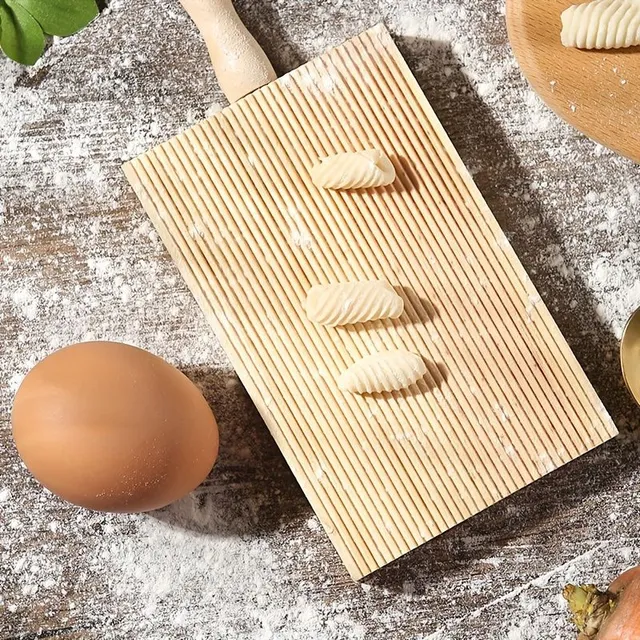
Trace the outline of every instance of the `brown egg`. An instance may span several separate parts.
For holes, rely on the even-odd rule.
[[[201,393],[189,379],[174,367],[151,353],[128,345],[112,342],[89,342],[66,347],[46,357],[29,372],[16,394],[12,412],[13,435],[19,453],[28,468],[45,487],[68,501],[90,509],[119,512],[137,512],[160,508],[184,496],[204,480],[215,462],[218,451],[218,428],[212,412]]]

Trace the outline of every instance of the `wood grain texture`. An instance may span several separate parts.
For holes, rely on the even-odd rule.
[[[404,556],[358,584],[352,582],[249,397],[231,374],[230,364],[121,171],[122,161],[170,138],[202,118],[212,102],[223,104],[204,43],[176,0],[118,0],[86,30],[51,47],[37,68],[20,68],[0,56],[0,122],[10,121],[8,130],[0,126],[0,250],[1,261],[0,318],[0,638],[75,640],[262,640],[268,636],[301,640],[467,640],[472,639],[573,640],[566,609],[558,594],[566,580],[594,581],[603,586],[640,557],[638,431],[640,412],[623,386],[617,356],[619,330],[635,304],[630,292],[639,269],[637,214],[640,174],[637,165],[595,144],[554,116],[533,94],[513,59],[499,5],[493,0],[295,1],[235,0],[239,14],[282,74],[383,19],[446,130],[564,334],[623,434]],[[12,444],[9,417],[15,379],[59,345],[91,338],[122,340],[147,348],[182,368],[203,389],[221,428],[221,457],[209,479],[190,497],[160,512],[140,517],[90,513],[48,495],[23,468]],[[27,293],[38,303],[37,317],[26,317],[18,301]],[[604,264],[608,278],[596,278]],[[211,552],[220,564],[205,560]]]
[[[562,11],[576,2],[569,0],[507,0],[507,24],[510,42],[522,70],[534,89],[557,114],[579,130],[598,142],[640,163],[640,48],[634,47],[622,50],[588,51],[564,47],[560,41]]]
[[[384,26],[377,26],[125,165],[125,172],[246,387],[352,576],[361,578],[618,433],[473,182]],[[346,331],[321,329],[307,322],[303,305],[307,289],[316,282],[384,278],[406,295],[404,317]],[[430,373],[414,388],[373,398],[347,397],[336,388],[335,379],[352,361],[381,348],[403,348],[425,357]],[[396,161],[397,184],[367,193],[334,194],[312,187],[308,172],[319,156],[367,147],[379,148]],[[299,247],[291,239],[292,217],[309,231],[313,246]],[[430,319],[423,299],[436,309],[436,318]]]
[[[243,24],[235,11],[231,0],[180,0],[181,4],[194,21],[207,45],[211,62],[216,74],[219,85],[231,103],[275,79],[277,76],[270,62],[256,41]]]

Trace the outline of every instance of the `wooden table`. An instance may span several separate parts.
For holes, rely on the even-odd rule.
[[[617,358],[618,338],[626,316],[640,302],[638,216],[640,177],[637,166],[590,142],[556,119],[529,90],[511,57],[502,15],[493,0],[467,1],[243,0],[236,5],[280,73],[384,19],[505,231],[622,432],[622,436],[428,544],[359,584],[352,583],[125,181],[120,162],[182,130],[223,100],[208,65],[204,46],[176,1],[114,0],[95,23],[79,35],[55,43],[36,67],[27,70],[2,59],[0,65],[0,638],[273,639],[556,639],[572,637],[558,589],[568,580],[607,581],[639,558],[636,485],[639,480],[636,427],[639,414],[623,387]],[[191,496],[161,512],[140,516],[98,515],[67,505],[42,489],[22,467],[10,440],[10,400],[22,377],[37,360],[61,345],[91,338],[133,342],[176,363],[203,388],[219,419],[222,455],[210,479]]]

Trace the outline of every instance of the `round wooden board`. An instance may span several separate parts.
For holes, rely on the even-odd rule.
[[[562,11],[572,4],[572,0],[507,0],[507,26],[511,45],[522,70],[534,89],[559,116],[591,138],[640,163],[640,47],[611,51],[584,51],[562,47],[560,39]]]

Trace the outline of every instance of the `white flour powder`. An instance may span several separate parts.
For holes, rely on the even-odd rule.
[[[606,492],[593,495],[594,504],[611,511],[602,532],[626,543],[566,541],[551,547],[537,538],[535,519],[503,540],[494,540],[495,529],[472,540],[448,535],[359,587],[350,581],[230,369],[229,364],[121,174],[119,164],[219,109],[220,99],[203,48],[178,4],[137,0],[114,0],[93,25],[74,38],[57,39],[34,69],[25,70],[0,57],[0,360],[1,404],[5,417],[22,376],[47,353],[71,342],[93,339],[123,340],[151,350],[184,368],[205,390],[221,421],[221,462],[203,488],[163,513],[136,517],[93,514],[63,504],[38,486],[19,464],[4,421],[0,451],[0,609],[2,636],[32,637],[38,626],[69,629],[80,637],[211,640],[229,638],[322,640],[367,638],[545,640],[569,637],[565,609],[557,594],[564,581],[588,577],[604,583],[638,556],[634,533],[623,528],[630,519]],[[612,348],[603,355],[603,339],[613,343],[630,311],[640,303],[637,215],[640,187],[637,167],[578,135],[551,114],[521,78],[505,39],[503,1],[396,0],[392,2],[248,0],[236,4],[283,71],[383,19],[390,28],[540,291],[583,358],[596,348],[599,370],[590,372],[601,386],[618,375]],[[292,220],[291,241],[304,249],[314,242],[300,221]],[[498,506],[492,516],[512,523],[508,506]],[[333,91],[332,78],[315,87],[319,91]]]

